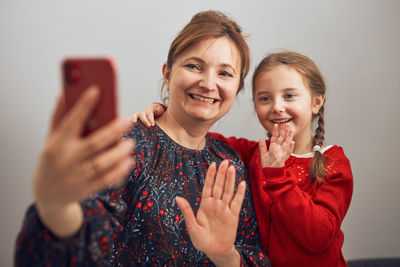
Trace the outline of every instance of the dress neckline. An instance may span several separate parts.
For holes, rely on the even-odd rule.
[[[167,134],[156,122],[154,126],[156,128],[157,132],[163,136],[173,144],[178,147],[189,152],[194,153],[201,153],[205,151],[208,151],[209,141],[209,139],[207,135],[203,138],[205,138],[205,144],[203,149],[194,149],[188,148],[178,143]]]
[[[312,158],[314,156],[314,152],[311,152],[307,153],[298,155],[293,153],[290,155],[296,158]],[[328,150],[333,147],[333,145],[329,145],[324,147],[321,149],[322,154],[323,154]]]

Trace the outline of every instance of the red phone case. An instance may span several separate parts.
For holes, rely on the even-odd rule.
[[[86,136],[97,129],[107,124],[117,116],[116,76],[113,61],[108,58],[67,58],[62,62],[63,82],[63,88],[65,96],[66,112],[72,107],[82,93],[92,85],[97,85],[100,89],[100,96],[97,104],[86,124],[86,126],[81,136]]]

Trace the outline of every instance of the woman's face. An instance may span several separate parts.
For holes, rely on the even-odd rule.
[[[168,110],[180,123],[210,122],[210,126],[230,110],[234,102],[238,88],[240,77],[240,59],[238,50],[235,46],[229,39],[222,37],[223,38],[205,40],[198,43],[194,44],[183,51],[176,59],[170,72],[164,64],[163,71],[166,87],[169,93],[169,99]]]

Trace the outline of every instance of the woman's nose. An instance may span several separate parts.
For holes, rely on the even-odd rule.
[[[204,73],[201,78],[199,85],[201,87],[207,90],[208,91],[215,90],[216,88],[216,78],[214,74],[210,73]]]

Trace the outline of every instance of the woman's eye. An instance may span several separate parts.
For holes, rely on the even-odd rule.
[[[232,77],[234,76],[230,73],[226,71],[224,71],[219,74],[225,77]]]
[[[186,64],[185,67],[189,69],[200,69],[200,67],[198,65],[194,64]]]

